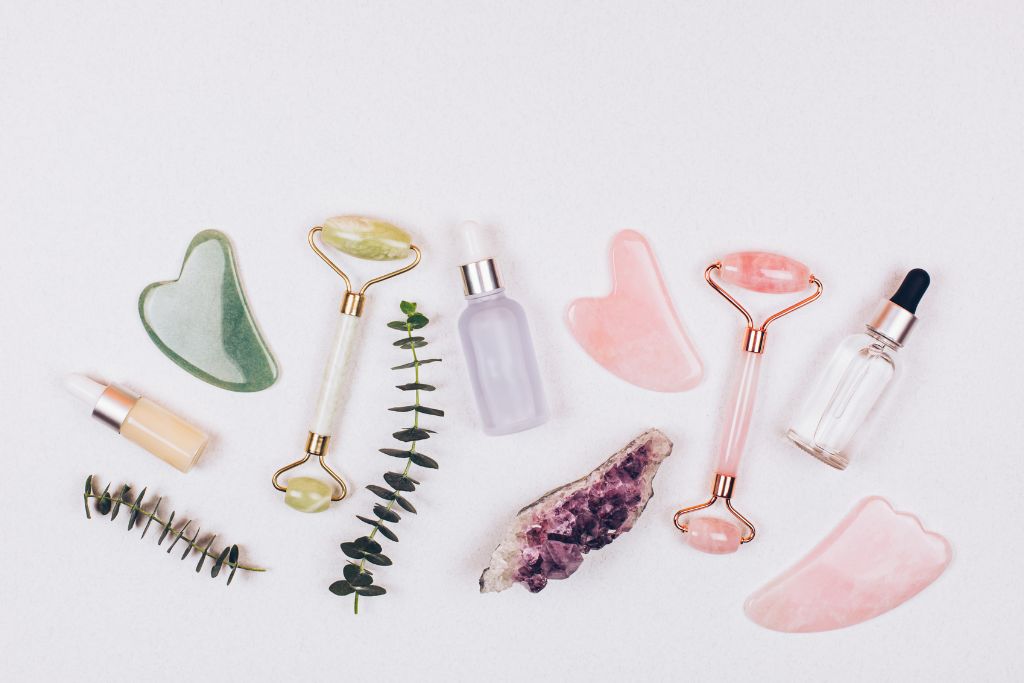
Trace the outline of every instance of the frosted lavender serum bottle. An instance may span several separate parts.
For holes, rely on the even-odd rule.
[[[460,267],[467,306],[458,320],[459,334],[474,394],[485,433],[494,436],[520,432],[547,422],[549,413],[527,319],[522,306],[505,294],[504,284],[495,259],[484,245],[481,226],[473,222],[466,222],[460,227],[467,252]]]

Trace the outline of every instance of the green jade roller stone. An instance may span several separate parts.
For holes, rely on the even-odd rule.
[[[217,387],[238,392],[256,392],[270,387],[278,377],[278,368],[275,360],[259,331],[241,285],[232,248],[226,235],[216,230],[206,230],[195,235],[187,249],[179,277],[175,280],[152,283],[143,290],[138,301],[139,314],[146,331],[157,347],[177,365],[194,376]]]
[[[286,488],[285,501],[287,505],[300,512],[313,513],[324,511],[330,506],[332,494],[332,487],[323,481],[315,478],[307,477],[291,477]]]
[[[341,216],[328,219],[322,226],[322,238],[324,242],[346,253],[359,258],[378,261],[402,259],[408,257],[411,246],[411,236],[404,230],[388,222],[359,216]]]

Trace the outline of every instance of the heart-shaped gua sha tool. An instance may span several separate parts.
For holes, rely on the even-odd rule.
[[[140,318],[150,338],[165,355],[190,374],[219,388],[242,392],[256,392],[271,386],[278,377],[277,364],[256,326],[239,279],[232,249],[227,236],[217,230],[205,230],[195,236],[188,247],[178,279],[150,284],[141,293],[138,304]]]
[[[943,536],[926,530],[915,515],[896,511],[886,499],[876,496],[863,499],[820,544],[795,565],[750,596],[745,603],[745,611],[748,617],[765,628],[785,632],[817,632],[843,628],[866,621],[897,607],[927,587],[943,573],[953,557],[951,546]]]
[[[592,358],[610,372],[631,384],[654,391],[665,392],[680,392],[695,388],[703,377],[703,366],[696,350],[684,330],[660,273],[653,251],[644,236],[634,230],[624,230],[614,236],[611,246],[612,292],[604,298],[579,298],[570,303],[566,316],[567,325],[577,341]]]

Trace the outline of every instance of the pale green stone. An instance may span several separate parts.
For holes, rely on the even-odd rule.
[[[213,229],[197,233],[187,249],[178,280],[151,283],[140,294],[138,308],[142,322],[150,338],[165,355],[190,374],[220,388],[242,392],[260,391],[272,385],[278,377],[277,364],[257,328],[240,282],[231,245],[226,235]]]
[[[372,260],[397,260],[405,258],[409,255],[411,240],[410,234],[389,222],[358,216],[341,216],[328,219],[322,226],[322,237],[324,242],[346,253],[360,258]]]
[[[301,512],[314,513],[326,510],[330,505],[332,494],[332,487],[328,484],[321,480],[309,477],[293,477],[288,480],[286,489],[285,502],[291,507]]]

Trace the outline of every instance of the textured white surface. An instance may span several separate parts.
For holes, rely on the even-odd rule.
[[[1017,2],[531,3],[34,3],[0,4],[0,276],[4,490],[0,526],[0,678],[61,680],[116,671],[147,680],[533,680],[656,680],[899,681],[1020,680],[1024,553],[1015,530],[1022,516],[1020,339],[1024,201],[1024,8]],[[951,539],[955,560],[936,584],[894,612],[850,630],[803,637],[766,632],[743,617],[742,602],[751,591],[799,558],[867,494],[882,494]],[[687,549],[670,523],[675,506],[705,496],[739,329],[738,315],[701,280],[707,262],[736,249],[773,249],[808,263],[826,284],[823,300],[778,323],[771,335],[737,503],[759,526],[758,540],[732,556],[710,557]],[[305,245],[308,227],[340,213],[374,214],[408,228],[425,251],[421,268],[370,291],[360,353],[331,457],[358,493],[320,515],[298,515],[269,484],[271,472],[300,453],[340,298],[339,281]],[[480,597],[475,581],[517,507],[582,474],[651,425],[677,444],[655,482],[656,496],[631,533],[537,596],[518,590]],[[192,234],[215,227],[231,235],[254,312],[283,370],[278,384],[261,394],[233,394],[201,383],[174,366],[148,340],[135,310],[143,286],[175,275]],[[464,217],[498,224],[508,289],[530,313],[554,414],[549,424],[528,433],[490,440],[479,433],[453,325],[462,306],[453,230]],[[626,226],[649,236],[685,325],[706,362],[706,380],[690,393],[668,396],[640,391],[601,371],[573,342],[560,319],[570,298],[607,292],[607,240]],[[927,267],[934,279],[906,353],[907,373],[871,444],[840,474],[791,447],[781,435],[810,376],[913,266]],[[406,360],[386,328],[401,298],[415,299],[432,319],[427,350],[446,358],[423,372],[439,388],[430,402],[448,411],[427,451],[443,464],[414,495],[420,514],[401,521],[393,566],[377,573],[390,592],[353,618],[349,601],[325,592],[343,565],[338,544],[359,534],[373,498],[362,489],[392,463],[377,453],[404,418],[385,409],[404,399],[393,387],[409,378],[386,369]],[[142,485],[273,571],[226,588],[122,529],[82,516],[79,487],[87,473]],[[59,383],[72,370],[126,383],[215,435],[198,468],[183,476],[91,420]]]

